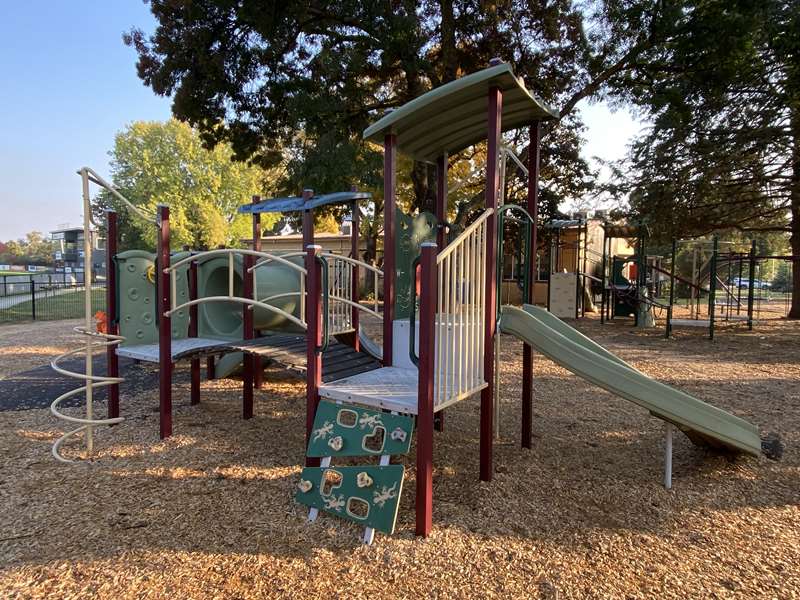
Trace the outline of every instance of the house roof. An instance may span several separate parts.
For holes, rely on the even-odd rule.
[[[385,135],[392,133],[397,136],[397,146],[400,151],[418,160],[431,162],[444,153],[455,153],[487,137],[488,89],[497,86],[503,91],[501,128],[505,131],[529,125],[536,121],[558,118],[559,113],[531,93],[525,86],[523,81],[515,76],[509,64],[501,63],[438,87],[392,111],[364,131],[363,138],[382,144]]]
[[[308,199],[301,197],[303,196],[265,199],[258,203],[246,204],[239,207],[238,212],[244,214],[281,212],[294,212],[312,209],[321,206],[331,204],[343,204],[373,198],[370,192],[351,192],[338,192],[320,195],[315,195]]]

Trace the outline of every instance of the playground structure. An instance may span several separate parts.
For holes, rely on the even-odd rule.
[[[790,287],[791,267],[783,274],[788,293],[771,293],[762,273],[769,262],[783,261],[790,266],[795,259],[791,256],[757,255],[755,239],[748,244],[719,240],[716,236],[711,239],[674,240],[668,257],[647,253],[648,234],[646,228],[624,225],[606,224],[602,269],[605,291],[601,300],[601,323],[620,317],[633,317],[635,326],[654,327],[657,320],[663,320],[666,337],[671,337],[674,327],[704,328],[712,340],[718,324],[745,324],[750,331],[769,307],[782,316],[787,315],[791,301]],[[635,252],[631,255],[619,255],[611,251],[612,241],[621,236],[635,241]]]
[[[757,427],[668,386],[655,382],[542,309],[533,307],[541,123],[558,115],[531,94],[507,64],[495,62],[488,68],[434,89],[383,117],[364,132],[365,139],[384,145],[384,261],[382,270],[358,260],[357,202],[370,198],[364,192],[344,192],[317,196],[309,189],[298,198],[256,199],[239,210],[253,217],[253,247],[171,255],[169,240],[169,208],[158,206],[158,244],[152,270],[146,256],[121,253],[109,278],[108,321],[108,359],[109,419],[119,419],[119,372],[116,357],[121,355],[159,363],[160,436],[172,435],[172,363],[183,358],[191,359],[191,403],[200,402],[200,357],[244,352],[243,363],[243,418],[253,417],[253,389],[260,376],[262,356],[305,372],[307,457],[298,492],[311,508],[349,517],[366,525],[365,540],[370,541],[375,527],[390,532],[395,522],[377,509],[400,495],[403,471],[379,472],[361,468],[327,486],[332,456],[381,455],[381,467],[389,467],[390,448],[387,441],[398,427],[410,442],[410,426],[384,427],[382,416],[416,416],[416,534],[430,534],[433,508],[433,433],[438,415],[438,429],[444,430],[443,410],[455,404],[480,395],[480,480],[492,480],[498,377],[496,346],[501,331],[522,341],[521,446],[532,447],[533,350],[539,351],[572,372],[644,408],[665,423],[665,487],[671,487],[672,433],[676,426],[694,442],[734,452],[760,455],[761,445]],[[446,242],[447,156],[487,139],[485,207],[465,230]],[[438,177],[435,216],[397,216],[397,152],[436,164]],[[529,127],[527,205],[500,204],[502,131]],[[334,202],[353,205],[353,256],[332,255],[314,243],[313,209]],[[505,222],[514,218],[521,226],[523,309],[498,305]],[[260,251],[260,213],[301,211],[304,251],[279,255]],[[359,301],[359,270],[368,269],[383,280],[383,311]],[[382,348],[365,354],[358,315],[366,311],[382,321]],[[116,257],[115,213],[108,213],[108,253]],[[86,189],[90,180],[119,194],[88,169],[81,170]],[[384,442],[367,452],[367,439],[377,436]],[[92,427],[105,423],[84,423],[88,442]],[[362,490],[381,483],[376,496]],[[87,350],[87,375],[91,376],[91,350]],[[92,415],[87,391],[87,419]],[[355,443],[365,452],[351,453]],[[122,272],[132,278],[123,285]]]

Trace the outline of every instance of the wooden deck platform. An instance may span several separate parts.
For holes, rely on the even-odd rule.
[[[172,341],[172,361],[239,352],[260,356],[264,359],[280,364],[298,375],[304,376],[306,371],[306,337],[301,334],[274,334],[250,340],[236,340],[228,341],[203,338],[185,338]],[[328,349],[323,354],[323,382],[330,382],[381,368],[380,362],[369,354],[355,351],[352,347],[331,339]],[[119,347],[117,351],[117,355],[148,362],[158,362],[159,349],[157,344]]]

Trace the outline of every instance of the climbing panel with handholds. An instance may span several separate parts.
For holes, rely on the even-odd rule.
[[[414,424],[411,417],[362,408],[352,405],[346,405],[323,401],[318,406],[312,432],[307,449],[307,456],[316,457],[401,455],[409,452]]]
[[[303,469],[296,496],[297,502],[390,534],[394,531],[402,488],[404,475],[404,467],[400,465],[365,465],[360,466],[326,467],[307,467]]]
[[[303,469],[295,498],[298,502],[310,507],[309,520],[315,520],[319,510],[365,525],[364,543],[371,544],[376,530],[392,533],[395,525],[404,476],[404,466],[389,464],[391,456],[409,452],[414,425],[413,417],[373,410],[350,404],[321,401],[317,408],[306,456],[322,458],[321,467],[307,467]],[[331,466],[330,462],[335,457],[380,456],[380,465],[346,466]]]
[[[121,346],[152,344],[158,342],[158,328],[156,316],[156,272],[154,262],[155,255],[141,250],[131,250],[117,254],[115,262],[118,273],[118,307],[120,334],[126,339]],[[172,339],[181,339],[187,336],[189,320],[189,309],[182,309],[173,314],[171,319]],[[189,301],[188,265],[178,271],[176,278],[176,304],[182,304]],[[177,261],[185,257],[187,253],[179,253],[172,256],[171,260]]]
[[[406,215],[398,210],[396,214],[397,223],[396,230],[396,266],[395,319],[407,319],[411,313],[410,289],[412,278],[411,268],[414,260],[420,255],[421,245],[426,242],[435,242],[437,233],[436,218],[432,213],[423,212],[415,216]]]

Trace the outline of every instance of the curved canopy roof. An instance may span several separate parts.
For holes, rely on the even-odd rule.
[[[241,205],[237,212],[245,214],[279,212],[291,212],[309,210],[321,206],[331,204],[343,204],[373,198],[370,192],[338,192],[321,195],[315,195],[308,199],[301,197],[287,197],[266,199],[257,203]]]
[[[397,137],[398,150],[420,161],[432,161],[445,152],[452,154],[487,137],[488,89],[495,85],[503,91],[501,127],[505,131],[526,126],[536,121],[558,118],[559,113],[534,96],[514,74],[509,64],[501,63],[438,87],[392,111],[364,131],[363,138],[382,144],[385,134],[394,133]]]

